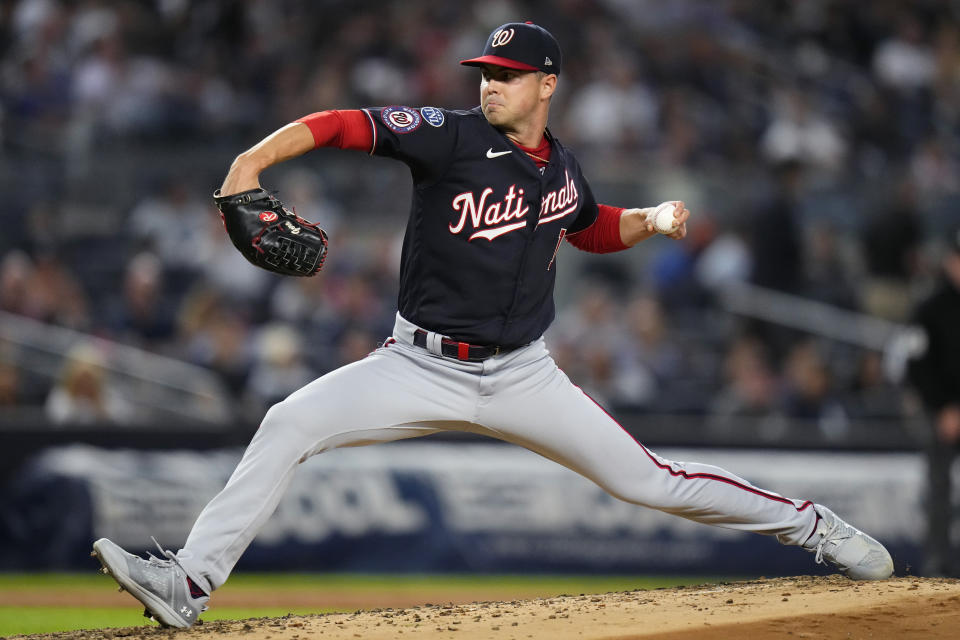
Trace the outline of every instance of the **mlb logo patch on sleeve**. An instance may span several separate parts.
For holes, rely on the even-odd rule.
[[[422,107],[420,111],[424,119],[429,125],[436,127],[440,127],[444,124],[445,118],[442,110],[432,106]]]
[[[422,121],[420,113],[411,108],[403,106],[391,106],[383,109],[381,113],[381,117],[385,125],[393,131],[400,134],[404,133],[408,133],[418,128]]]

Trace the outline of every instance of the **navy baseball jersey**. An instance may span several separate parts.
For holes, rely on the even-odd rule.
[[[391,106],[365,109],[374,129],[373,154],[399,159],[410,167],[414,183],[411,209],[402,250],[398,309],[401,315],[415,324],[465,342],[516,348],[538,338],[554,319],[555,256],[565,235],[589,227],[597,217],[597,205],[574,155],[553,138],[549,165],[541,172],[532,159],[486,120],[479,107],[462,112],[430,107]]]

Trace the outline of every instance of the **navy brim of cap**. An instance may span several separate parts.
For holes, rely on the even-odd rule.
[[[487,55],[476,58],[459,61],[461,65],[472,66],[495,65],[511,69],[530,71],[539,71],[538,68],[528,64],[498,56]]]

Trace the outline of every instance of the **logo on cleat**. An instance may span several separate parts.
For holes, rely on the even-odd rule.
[[[184,606],[180,608],[180,613],[184,615],[184,616],[188,618],[192,616],[193,612],[185,606]]]

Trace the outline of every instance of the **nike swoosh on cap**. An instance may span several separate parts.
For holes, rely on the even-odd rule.
[[[504,155],[512,153],[512,150],[494,152],[491,146],[486,153],[486,157],[492,159]]]

